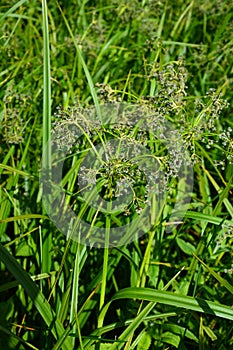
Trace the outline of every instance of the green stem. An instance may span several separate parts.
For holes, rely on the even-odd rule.
[[[44,55],[43,70],[43,86],[44,90],[43,95],[43,149],[42,168],[44,172],[50,174],[51,170],[51,146],[50,142],[51,126],[51,92],[50,69],[50,59],[49,36],[48,16],[47,9],[47,0],[42,0],[42,10],[43,32],[43,51]],[[50,253],[52,238],[49,230],[45,228],[42,232],[42,254],[41,258],[42,262],[42,268],[41,272],[44,273],[50,271],[51,263],[51,258]]]

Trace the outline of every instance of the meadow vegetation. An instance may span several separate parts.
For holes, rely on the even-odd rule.
[[[0,157],[0,349],[76,350],[135,349],[139,350],[192,349],[230,349],[233,345],[233,253],[232,249],[233,239],[233,88],[233,5],[231,0],[166,0],[156,1],[88,0],[54,1],[22,0],[15,2],[4,0],[0,6],[0,122],[1,128]],[[67,207],[91,229],[75,232],[69,225],[72,220]],[[56,186],[51,190],[50,174],[55,178],[62,160],[62,171],[58,179],[63,191],[56,196]],[[117,211],[113,211],[114,202],[129,198],[128,204]],[[94,208],[95,196],[101,197],[107,206],[102,212],[100,203]],[[105,150],[106,158],[102,158],[101,147]],[[102,163],[96,169],[89,165]]]

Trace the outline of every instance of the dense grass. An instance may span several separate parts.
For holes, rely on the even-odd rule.
[[[13,5],[11,1],[4,1],[0,6],[1,41],[0,54],[1,137],[0,150],[0,234],[1,238],[0,253],[1,274],[0,295],[0,349],[86,349],[230,349],[233,345],[233,276],[233,208],[232,204],[233,152],[232,73],[233,35],[233,1],[200,0],[196,1],[96,1],[52,1],[20,0]],[[79,240],[74,230],[62,232],[68,228],[68,211],[61,212],[61,202],[71,207],[79,219],[93,227],[98,227],[94,236],[89,232]],[[57,163],[65,156],[61,177],[63,192],[56,198],[50,196],[43,173],[40,181],[41,166],[47,177],[56,175]],[[117,181],[122,187],[129,176],[133,199],[123,212],[112,212],[114,201],[118,196]],[[105,148],[112,139],[119,148],[125,141],[129,147],[124,156],[116,152],[110,163],[102,162],[99,144]],[[153,162],[160,165],[162,173],[167,175],[166,180],[151,173],[153,181],[167,189],[159,196],[155,195],[143,173],[147,173]],[[96,193],[90,186],[90,179],[96,180],[96,189],[108,205],[106,211],[100,213],[92,208]],[[134,108],[125,114],[120,112],[121,123],[104,112],[106,104],[112,113],[119,105]],[[91,152],[103,166],[96,172],[86,166],[85,157]],[[190,186],[175,172],[180,159],[184,165],[184,178],[192,169]],[[123,232],[119,242],[111,241],[112,230],[130,224],[130,228]],[[142,145],[152,157],[140,167],[140,152]],[[181,205],[175,215],[170,216],[181,195],[188,204]],[[131,123],[130,111],[143,115]],[[81,142],[76,144],[75,134],[82,128]],[[156,133],[158,129],[170,135],[160,139]],[[88,111],[92,114],[96,111],[95,118],[88,123]],[[144,209],[149,222],[139,219]],[[181,144],[182,153],[173,152],[173,141],[175,150]],[[83,186],[77,184],[81,171]],[[111,164],[111,173],[104,167]],[[180,222],[169,226],[176,218]],[[168,152],[166,141],[171,146]]]

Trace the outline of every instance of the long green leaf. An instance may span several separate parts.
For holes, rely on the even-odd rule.
[[[35,306],[45,322],[51,331],[55,339],[57,340],[61,337],[64,332],[64,329],[60,321],[58,320],[56,315],[50,305],[45,298],[37,286],[32,280],[25,270],[21,266],[14,257],[12,257],[8,251],[0,244],[0,260],[6,265],[8,269],[22,286],[26,292],[32,300]],[[66,338],[63,344],[63,349],[68,350],[72,349],[72,345],[69,338]]]
[[[226,305],[221,304],[194,297],[182,295],[170,292],[157,290],[149,288],[126,288],[116,293],[111,300],[102,310],[100,317],[104,317],[112,301],[122,299],[137,299],[142,300],[151,301],[180,308],[184,308],[186,309],[209,314],[231,320],[233,320],[233,308]]]
[[[34,178],[34,176],[27,173],[16,168],[9,166],[5,164],[1,164],[0,162],[0,168],[3,169],[10,171],[8,172],[16,173],[23,176],[27,177]]]
[[[211,268],[207,265],[197,256],[193,253],[194,257],[206,268],[213,277],[215,277],[216,280],[218,280],[218,282],[224,286],[228,291],[230,291],[231,294],[233,294],[233,286],[226,280],[219,275]]]
[[[107,333],[118,328],[124,327],[126,326],[130,326],[134,320],[135,319],[130,319],[126,321],[121,323],[122,322],[118,322],[99,328],[95,329],[91,334],[91,335],[87,337],[82,337],[85,339],[84,346],[85,349],[89,349],[90,346],[103,334]],[[174,312],[169,312],[167,313],[163,313],[144,317],[143,321],[153,321],[157,319],[161,319],[170,317],[174,317],[178,314]],[[81,350],[80,346],[77,350]],[[118,344],[122,342],[121,340]]]
[[[200,212],[190,211],[184,212],[186,211],[177,211],[176,213],[179,215],[183,215],[183,217],[197,220],[202,221],[203,221],[217,225],[220,225],[224,223],[232,226],[233,224],[233,220],[225,220],[224,218],[220,217],[216,217],[212,215],[205,214]]]
[[[50,58],[49,35],[48,17],[47,4],[47,0],[42,0],[42,13],[43,35],[43,53],[44,57],[43,68],[43,117],[43,146],[42,169],[50,175],[51,167],[51,139],[50,141],[51,133],[51,88],[50,65]],[[51,233],[48,233],[45,229],[42,232],[42,238],[41,257],[42,265],[41,272],[45,273],[49,271],[51,266],[51,255],[50,253],[52,241]]]
[[[0,23],[7,17],[10,15],[21,6],[26,2],[29,0],[21,0],[19,1],[10,8],[7,12],[3,13],[1,17],[0,18]]]
[[[35,347],[31,344],[25,341],[13,333],[11,332],[7,329],[0,325],[0,331],[4,332],[6,335],[7,333],[8,339],[12,337],[13,338],[17,340],[23,344],[24,344],[28,347],[34,350],[40,350],[36,347]]]
[[[102,121],[102,116],[100,108],[98,99],[94,86],[92,78],[85,62],[80,48],[77,43],[77,40],[76,40],[71,28],[58,2],[57,1],[57,5],[62,15],[64,21],[72,39],[79,58],[80,60],[87,79],[92,97],[94,102],[97,114],[100,121]]]
[[[22,215],[11,217],[10,217],[3,219],[0,220],[0,224],[3,223],[15,221],[29,219],[50,219],[47,216],[39,214],[24,214],[26,215]]]

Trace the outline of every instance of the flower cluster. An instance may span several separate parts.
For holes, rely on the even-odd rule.
[[[170,180],[183,175],[180,169],[189,163],[188,155],[182,144],[182,138],[178,131],[166,120],[165,116],[159,112],[145,99],[141,104],[134,105],[121,103],[109,104],[100,106],[104,115],[110,115],[109,123],[105,122],[100,123],[96,115],[95,108],[76,106],[65,110],[59,107],[54,121],[53,136],[54,146],[63,151],[63,155],[73,152],[80,155],[81,162],[79,169],[77,193],[85,197],[85,193],[91,193],[95,185],[100,196],[105,200],[123,202],[127,199],[127,204],[124,208],[124,215],[130,215],[134,213],[140,213],[146,206],[150,206],[150,196],[154,193],[157,197],[162,198],[167,190],[170,189]],[[107,86],[102,86],[107,92],[111,93]]]
[[[228,245],[228,246],[232,246],[233,240],[233,228],[232,224],[226,223],[224,223],[221,228],[221,230],[216,241],[216,245],[213,253],[217,253],[218,251],[222,249],[222,247]],[[225,273],[232,274],[233,272],[233,266],[232,264],[230,268],[225,268],[223,272]]]
[[[70,152],[72,148],[76,143],[80,135],[86,135],[88,138],[94,131],[98,132],[101,127],[101,123],[96,119],[93,123],[87,118],[90,113],[92,113],[92,109],[85,108],[77,104],[71,108],[70,106],[66,109],[60,106],[57,107],[57,111],[54,115],[54,119],[52,123],[52,132],[53,146],[61,150],[66,152]]]
[[[1,112],[1,116],[2,122],[1,120],[3,135],[3,140],[8,143],[13,144],[18,144],[24,141],[24,137],[26,125],[24,118],[23,111],[24,113],[30,102],[30,96],[25,94],[20,94],[15,91],[14,86],[14,80],[8,84],[3,101],[3,108]]]
[[[188,75],[188,73],[183,64],[182,58],[178,59],[176,67],[172,62],[166,65],[163,70],[157,70],[150,75],[149,74],[149,78],[156,78],[158,88],[157,93],[158,102],[157,103],[161,109],[163,107],[166,113],[178,115],[183,112],[186,105],[186,101],[184,98],[187,94],[187,87],[186,83]]]
[[[227,126],[225,130],[220,122],[222,113],[228,108],[229,104],[222,96],[220,92],[213,88],[210,88],[203,97],[199,96],[189,96],[188,91],[188,73],[184,66],[184,63],[181,58],[175,63],[165,65],[163,70],[156,66],[151,66],[151,72],[148,76],[149,79],[156,79],[157,85],[156,95],[149,98],[157,114],[157,120],[167,118],[173,123],[182,136],[185,149],[190,153],[190,158],[194,164],[199,161],[198,149],[197,144],[202,144],[207,150],[215,148],[216,159],[213,160],[217,166],[219,163],[224,169],[227,161],[232,162],[232,128]]]
[[[101,104],[100,107],[104,115],[109,117],[103,122],[99,120],[95,108],[89,106],[85,108],[79,105],[65,109],[58,107],[53,126],[54,145],[67,153],[78,152],[82,160],[79,169],[79,193],[97,186],[99,195],[106,200],[127,197],[131,193],[133,198],[130,202],[135,211],[140,212],[145,204],[151,204],[148,199],[151,192],[161,195],[165,193],[172,198],[177,193],[175,189],[180,177],[186,178],[190,168],[202,158],[203,154],[199,150],[198,144],[206,147],[207,152],[210,147],[215,147],[223,153],[227,160],[232,161],[232,130],[229,126],[225,131],[219,121],[219,117],[228,104],[215,89],[210,89],[204,97],[188,96],[188,73],[181,58],[177,62],[165,64],[163,69],[153,66],[148,79],[156,79],[157,85],[154,96],[145,97],[135,102],[135,104],[124,103],[118,91],[114,90],[107,84],[97,84]],[[217,159],[217,154],[212,164],[225,168],[225,158]],[[132,213],[127,206],[125,213]]]

